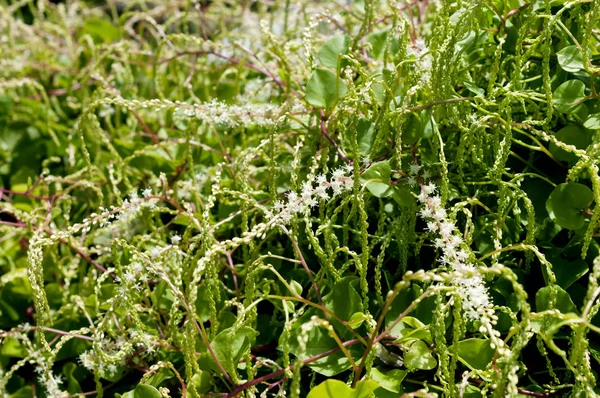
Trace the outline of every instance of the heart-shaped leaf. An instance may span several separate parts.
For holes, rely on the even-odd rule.
[[[575,45],[571,45],[563,48],[557,54],[557,58],[558,62],[562,69],[568,72],[577,72],[580,70],[584,69],[583,59],[583,55],[581,51]]]
[[[576,113],[581,105],[581,101],[585,98],[585,84],[579,80],[569,80],[560,85],[555,91],[553,97],[553,103],[555,108],[560,112],[568,114]]]
[[[366,398],[370,396],[373,391],[379,387],[378,383],[373,380],[365,380],[359,381],[354,389],[350,387],[340,380],[329,379],[315,387],[311,390],[307,396],[307,398]]]
[[[417,340],[410,347],[404,358],[407,368],[412,369],[416,369],[429,370],[433,369],[437,365],[437,361],[433,356],[430,349],[423,341]]]
[[[323,46],[318,53],[318,57],[321,64],[326,67],[333,68],[337,68],[340,57],[348,52],[350,43],[351,42],[350,37],[346,36],[335,36],[326,42]]]
[[[334,73],[327,69],[318,68],[313,71],[306,87],[306,99],[308,103],[314,107],[328,109],[332,108],[337,102],[347,91],[346,87],[342,80],[335,75]]]
[[[463,340],[458,343],[458,352],[460,359],[470,367],[475,369],[484,370],[491,361],[495,354],[495,350],[491,348],[490,340],[486,339],[471,338],[469,339]]]
[[[558,223],[561,227],[572,230],[578,229],[584,226],[586,218],[580,211],[588,206],[593,198],[593,193],[587,186],[576,183],[564,183],[557,186],[550,195],[546,203],[546,208],[550,217]]]
[[[388,197],[394,193],[393,187],[390,184],[391,169],[388,162],[379,162],[372,165],[361,176],[361,180],[366,183],[366,187],[375,197]]]

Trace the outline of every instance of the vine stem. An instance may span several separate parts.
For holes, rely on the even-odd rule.
[[[289,370],[293,370],[299,364],[294,364],[271,373],[249,381],[238,386],[234,390],[229,393],[221,396],[228,398],[232,398],[236,396],[241,392],[248,388],[261,383],[272,378],[283,374]],[[329,350],[314,356],[306,359],[301,362],[302,366],[311,363],[335,353],[340,350],[340,347],[336,347]],[[360,342],[358,339],[349,340],[341,343],[346,347],[356,344]]]
[[[339,155],[347,165],[348,163],[349,165],[350,161],[348,157],[347,157],[339,147],[333,138],[328,134],[325,123],[327,119],[325,114],[323,110],[321,108],[320,112],[320,116],[321,120],[320,125],[322,135],[331,143],[336,150]]]

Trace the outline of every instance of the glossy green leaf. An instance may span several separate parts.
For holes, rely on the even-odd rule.
[[[553,106],[560,112],[568,114],[576,113],[583,100],[585,97],[585,84],[579,80],[569,80],[560,85],[554,92],[553,97]]]
[[[394,193],[393,187],[390,185],[391,169],[388,162],[379,162],[370,166],[361,176],[361,180],[366,183],[366,187],[375,197],[388,197]]]
[[[249,327],[244,327],[240,328],[228,328],[220,332],[211,342],[212,349],[213,349],[217,358],[221,364],[237,364],[237,363],[249,349],[257,334],[255,330]]]
[[[565,290],[558,286],[554,286],[554,289],[556,289],[556,300],[554,308],[559,310],[562,314],[571,313],[577,313],[577,309],[570,296]],[[548,310],[553,287],[547,286],[542,288],[537,292],[535,297],[536,309],[537,312]]]
[[[301,349],[298,341],[301,331],[300,325],[291,330],[292,332],[289,341],[291,353],[302,360],[322,354],[330,350],[334,349],[338,346],[334,339],[330,337],[328,331],[320,327],[311,327],[306,336],[308,342],[305,349]],[[341,351],[337,352],[306,365],[316,372],[327,377],[332,377],[350,368],[351,365],[348,359]],[[307,317],[303,322],[308,322],[311,317]]]
[[[302,287],[297,281],[293,280],[289,283],[289,284],[292,290],[292,294],[293,293],[297,295],[302,295],[303,288]]]
[[[329,379],[313,388],[306,397],[309,398],[368,398],[374,390],[379,387],[376,381],[370,380],[363,380],[358,382],[355,389],[350,387],[341,381],[333,379]]]
[[[145,384],[138,384],[135,389],[127,392],[121,395],[122,398],[162,398],[161,394],[155,387]]]
[[[411,345],[404,358],[405,364],[408,369],[413,369],[430,370],[436,368],[437,362],[433,355],[431,351],[425,342],[418,340]]]
[[[546,208],[550,217],[554,220],[561,226],[567,229],[574,230],[583,227],[586,221],[586,217],[580,212],[590,204],[593,198],[593,193],[587,186],[576,183],[564,183],[557,186],[550,195],[546,203]]]
[[[588,116],[588,117],[584,123],[584,127],[591,130],[600,130],[600,113],[596,113]]]
[[[571,124],[559,130],[555,135],[558,140],[566,144],[574,146],[578,149],[586,149],[592,142],[592,136],[591,132],[578,126],[578,125]],[[579,160],[578,156],[559,147],[555,144],[552,141],[549,146],[549,150],[557,160],[567,162],[571,167]]]
[[[65,382],[64,385],[67,391],[71,394],[81,393],[82,391],[78,379],[78,366],[74,363],[70,362],[65,364],[62,370],[64,377]]]
[[[558,62],[562,69],[568,72],[577,72],[580,70],[584,69],[584,60],[582,52],[574,45],[566,46],[557,53],[557,58]]]
[[[460,359],[470,367],[474,369],[484,370],[491,361],[495,354],[495,350],[491,348],[490,340],[486,339],[471,338],[469,339],[463,340],[458,343],[458,352]]]
[[[345,321],[349,321],[352,315],[363,310],[362,300],[360,295],[356,289],[359,281],[357,277],[353,276],[349,276],[343,278],[334,285],[331,292],[323,297],[323,305],[332,311],[341,319]]]
[[[392,392],[400,393],[402,390],[401,384],[403,380],[408,372],[406,370],[396,369],[388,369],[386,370],[380,367],[372,368],[371,375],[372,379],[378,383],[380,387]]]
[[[326,67],[333,68],[337,68],[341,56],[348,53],[349,47],[351,41],[350,37],[346,36],[335,36],[327,41],[319,51],[318,54],[318,58],[321,64]]]
[[[407,186],[403,186],[395,185],[393,193],[393,198],[398,204],[402,206],[411,208],[416,205],[416,199],[414,195],[411,191]]]
[[[34,398],[38,396],[34,392],[34,391],[31,386],[24,386],[15,392],[9,395],[8,394],[8,398]]]
[[[547,259],[552,263],[552,270],[555,274],[556,279],[556,283],[564,289],[566,289],[579,279],[589,272],[589,267],[586,261],[580,258],[572,260],[568,260],[560,257],[560,255],[555,256],[548,256]],[[545,267],[543,267],[544,277],[547,283],[547,276],[545,271]]]
[[[375,137],[375,131],[373,123],[367,119],[363,118],[360,118],[357,125],[357,137],[359,153],[364,156],[368,156],[371,152],[371,148]]]
[[[370,319],[364,313],[360,312],[355,312],[350,318],[348,322],[348,325],[355,329],[359,328],[363,323],[365,320]]]
[[[306,87],[306,99],[309,104],[317,108],[322,108],[327,109],[332,108],[345,93],[347,90],[344,82],[328,69],[322,69],[320,68],[313,71]]]

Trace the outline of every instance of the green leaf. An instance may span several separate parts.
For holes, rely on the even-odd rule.
[[[127,392],[121,395],[122,398],[162,398],[161,394],[155,387],[145,384],[138,384],[135,389]]]
[[[372,146],[375,136],[375,130],[372,122],[364,118],[359,118],[357,125],[357,137],[359,153],[364,156],[370,155]]]
[[[422,132],[421,134],[423,138],[428,138],[432,137],[437,130],[437,124],[434,118],[432,113],[428,110],[423,110],[421,114],[421,118]]]
[[[171,379],[175,377],[175,376],[171,369],[167,368],[160,368],[160,369],[149,377],[147,379],[145,384],[147,384],[158,388],[163,381]]]
[[[583,55],[579,49],[575,45],[571,45],[563,48],[557,54],[557,58],[558,62],[562,69],[568,72],[577,72],[585,68],[583,62],[584,60]]]
[[[92,37],[95,42],[100,43],[100,42],[109,43],[118,40],[120,36],[120,32],[118,28],[114,25],[108,21],[98,18],[91,18],[87,19],[83,28],[82,34],[88,34]]]
[[[585,84],[579,80],[569,80],[560,85],[554,92],[553,99],[553,106],[560,112],[568,114],[576,113],[581,105],[580,101],[582,101],[585,97]]]
[[[408,369],[413,369],[429,370],[433,369],[437,365],[437,361],[433,356],[430,349],[423,341],[417,340],[410,347],[404,358],[405,364]]]
[[[372,379],[377,382],[379,386],[389,391],[398,393],[402,392],[401,382],[405,377],[408,371],[399,369],[381,370],[378,368],[373,368],[371,374]]]
[[[362,325],[364,321],[368,319],[368,318],[364,313],[360,312],[355,312],[350,318],[348,322],[348,325],[354,329],[358,328]]]
[[[587,207],[591,202],[593,198],[593,193],[587,186],[576,183],[564,183],[557,186],[550,195],[546,203],[546,208],[551,219],[555,220],[561,227],[572,230],[575,230],[583,227],[586,221],[586,217],[581,214],[581,210]]]
[[[310,316],[305,315],[302,320],[297,323],[298,326],[294,327],[289,340],[290,352],[301,360],[307,359],[338,347],[334,339],[329,336],[329,332],[321,327],[312,327],[306,335],[307,341],[306,349],[301,349],[298,340],[301,333],[301,329],[300,325],[310,321]],[[343,352],[337,351],[332,354],[306,365],[316,372],[327,377],[332,377],[350,368],[351,364]]]
[[[378,59],[383,55],[388,35],[388,30],[383,31],[371,33],[366,37],[366,41],[371,44],[372,48],[372,54],[371,54],[373,58]]]
[[[474,369],[484,370],[491,361],[495,354],[495,350],[491,348],[490,340],[484,339],[471,338],[469,339],[463,340],[458,343],[458,354],[460,359],[470,367]]]
[[[391,167],[387,161],[375,163],[368,168],[361,176],[361,180],[366,183],[366,187],[375,197],[388,197],[394,193],[393,187],[390,185]]]
[[[573,313],[577,313],[577,309],[570,296],[565,290],[558,286],[554,286],[554,289],[556,289],[556,302],[554,308],[559,310],[562,314]],[[536,311],[541,312],[549,309],[550,296],[552,292],[552,286],[547,286],[540,289],[536,294],[535,300],[536,304]]]
[[[416,202],[416,198],[408,187],[404,186],[400,186],[396,185],[393,192],[393,198],[399,205],[411,208],[415,206]]]
[[[346,36],[335,36],[327,41],[319,51],[318,54],[318,58],[320,62],[323,66],[333,68],[337,68],[339,58],[343,55],[348,53],[349,47],[351,41],[350,37]]]
[[[560,257],[560,255],[555,256],[548,256],[547,258],[552,265],[552,269],[556,277],[556,283],[564,289],[566,289],[583,276],[589,272],[589,267],[585,260],[579,258],[571,261]],[[547,275],[543,266],[544,276],[547,282]]]
[[[249,327],[235,328],[231,327],[220,332],[211,342],[212,349],[213,349],[217,358],[222,365],[226,364],[237,365],[237,363],[249,349],[258,333],[253,329]]]
[[[592,142],[592,133],[576,125],[569,125],[559,130],[555,135],[556,138],[566,144],[574,146],[578,149],[586,149]],[[552,141],[549,146],[549,150],[557,160],[567,162],[571,167],[579,160],[578,156],[559,147],[555,144]]]
[[[292,290],[291,294],[292,293],[293,293],[299,296],[303,295],[302,294],[303,289],[301,285],[301,284],[294,280],[291,280],[291,281],[289,284]]]
[[[71,394],[81,393],[82,391],[79,383],[77,379],[78,368],[76,364],[69,362],[63,367],[62,372],[65,377],[65,384],[67,391]]]
[[[7,357],[24,358],[27,356],[27,350],[18,339],[9,336],[4,339],[2,346],[0,346],[0,355],[7,356]]]
[[[337,102],[347,91],[346,87],[342,80],[337,77],[334,73],[327,69],[318,68],[313,71],[306,87],[306,99],[308,103],[314,107],[328,109],[332,108]]]
[[[307,396],[307,398],[365,398],[369,397],[372,392],[379,387],[376,381],[372,380],[363,380],[358,382],[355,389],[351,388],[341,381],[333,379],[329,379],[315,387],[311,390]]]
[[[421,119],[418,114],[412,113],[409,117],[408,121],[404,124],[402,132],[402,143],[409,145],[415,144],[423,135],[423,129]]]
[[[583,126],[588,129],[593,130],[599,130],[600,128],[600,113],[596,113],[588,116],[587,120],[585,121]]]
[[[478,96],[484,96],[485,92],[484,89],[481,88],[475,85],[474,83],[470,82],[463,82],[464,86],[470,91]]]
[[[33,398],[37,396],[34,392],[31,386],[25,386],[8,396],[10,398]]]
[[[323,305],[335,313],[337,317],[345,321],[351,320],[352,315],[363,310],[362,300],[360,295],[355,288],[358,283],[358,278],[355,276],[348,276],[343,278],[334,285],[330,293],[323,297]]]
[[[430,344],[432,343],[431,333],[429,329],[429,325],[425,325],[422,321],[414,317],[408,316],[404,316],[394,329],[395,334],[399,336],[395,341],[396,343],[405,344],[408,342],[416,340],[422,340]]]

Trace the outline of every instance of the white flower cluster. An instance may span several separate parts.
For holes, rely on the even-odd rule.
[[[431,232],[439,234],[439,238],[435,239],[435,246],[442,251],[441,262],[464,276],[458,278],[453,281],[462,300],[462,305],[468,319],[479,320],[483,317],[494,318],[491,299],[482,277],[478,275],[475,266],[469,262],[469,254],[464,248],[466,244],[458,233],[454,222],[447,217],[447,213],[441,204],[441,197],[435,194],[436,186],[431,183],[422,186],[418,199],[423,206],[420,214],[427,222],[427,229]]]
[[[354,169],[348,165],[346,167],[337,169],[333,171],[331,180],[330,181],[324,173],[317,176],[310,174],[302,185],[302,190],[299,194],[292,191],[287,194],[287,202],[280,201],[276,201],[272,210],[266,212],[267,219],[279,220],[286,224],[290,222],[295,214],[299,214],[308,215],[313,207],[317,206],[320,200],[326,200],[340,195],[344,192],[353,189],[354,180],[350,173]]]
[[[155,351],[155,345],[153,342],[153,337],[150,333],[141,332],[135,329],[128,330],[129,336],[118,336],[116,339],[104,338],[102,334],[99,346],[102,347],[102,355],[97,356],[93,349],[83,352],[79,357],[80,364],[85,368],[92,371],[98,367],[102,375],[110,377],[115,375],[119,370],[120,367],[126,365],[126,359],[130,357],[136,350],[144,350],[139,354],[143,357],[148,357],[154,355]]]
[[[86,233],[91,231],[92,227],[97,226],[100,228],[104,228],[108,227],[115,228],[113,221],[118,221],[123,224],[122,231],[128,232],[126,225],[136,220],[141,210],[145,208],[152,210],[156,208],[160,199],[152,198],[152,190],[147,188],[142,191],[143,198],[140,198],[136,192],[131,193],[128,198],[124,199],[123,204],[119,207],[111,205],[109,208],[99,207],[100,213],[91,213],[88,218],[83,219],[81,223],[74,224],[64,231],[57,231],[55,234],[51,235],[51,239],[67,239],[77,233],[80,232]]]
[[[230,105],[214,100],[213,101],[198,105],[191,105],[175,101],[176,107],[175,112],[175,116],[193,117],[219,125],[234,126],[250,126],[254,125],[263,126],[272,126],[276,124],[278,119],[275,115],[281,114],[282,107],[271,104],[262,103],[258,104],[249,103],[240,105]],[[298,102],[292,105],[291,113],[301,113],[306,112],[306,108]]]

